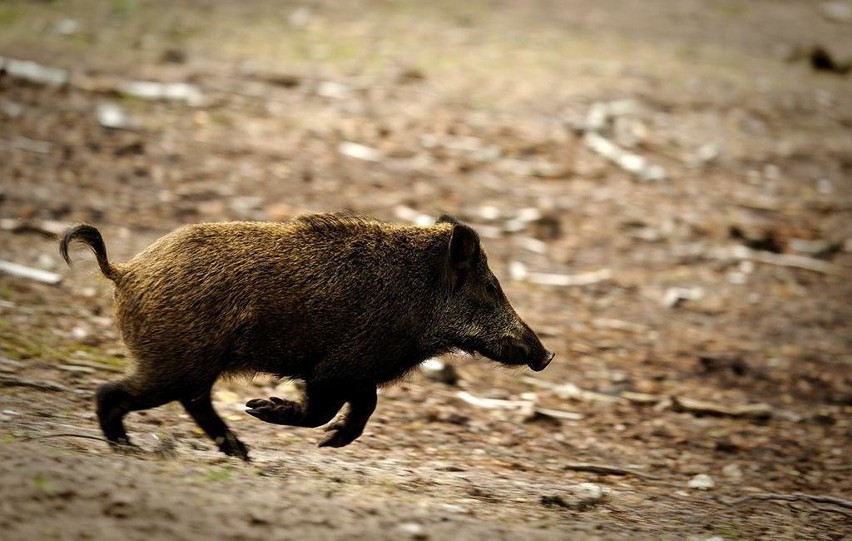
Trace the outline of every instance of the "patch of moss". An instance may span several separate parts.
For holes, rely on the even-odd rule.
[[[4,286],[0,288],[0,298],[1,298],[8,301],[12,300],[13,295],[13,291],[8,287]]]
[[[31,481],[34,488],[39,491],[49,494],[53,492],[53,485],[46,475],[42,473],[38,473],[34,475]]]
[[[233,478],[234,472],[234,466],[211,467],[202,478],[202,480],[210,482],[228,482]]]

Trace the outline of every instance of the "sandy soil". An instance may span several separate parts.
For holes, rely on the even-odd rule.
[[[848,76],[812,69],[807,55],[819,44],[840,64],[852,57],[852,25],[825,17],[819,3],[799,1],[616,2],[341,2],[57,2],[4,2],[0,7],[0,56],[68,70],[69,84],[36,83],[7,65],[0,82],[0,259],[60,274],[59,285],[0,273],[0,526],[3,539],[619,539],[848,539],[852,535],[850,461],[852,394],[852,85]],[[69,271],[60,259],[52,232],[80,220],[102,229],[113,259],[126,260],[157,237],[184,223],[239,219],[284,220],[303,212],[343,208],[402,222],[447,211],[477,227],[495,271],[516,308],[558,357],[542,374],[504,370],[486,359],[450,356],[461,381],[454,387],[417,374],[382,392],[376,413],[359,441],[341,450],[317,449],[322,432],[264,425],[241,411],[245,400],[290,391],[266,379],[220,382],[215,406],[252,450],[251,464],[220,456],[177,404],[128,416],[128,427],[143,453],[116,455],[100,438],[91,402],[94,389],[132,366],[112,324],[110,286],[82,250]],[[597,135],[642,158],[666,178],[645,181],[592,150]],[[129,94],[128,81],[192,83],[197,98],[151,100]],[[523,407],[490,409],[468,403],[460,393],[523,403]],[[542,285],[542,275],[588,279],[584,285]],[[835,501],[757,499],[764,494],[827,496]],[[597,126],[588,119],[595,106],[611,113]],[[111,118],[126,122],[119,130],[102,125]],[[750,404],[760,415],[736,410]]]

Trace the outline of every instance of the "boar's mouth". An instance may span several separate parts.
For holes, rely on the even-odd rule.
[[[478,353],[488,358],[509,366],[527,365],[534,371],[540,371],[547,367],[554,357],[554,354],[543,350],[534,354],[526,344],[516,339],[507,338],[493,345],[483,342],[470,343],[461,349],[473,353]]]

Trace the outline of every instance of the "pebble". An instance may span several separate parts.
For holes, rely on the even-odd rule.
[[[377,162],[383,158],[381,152],[374,148],[354,142],[344,141],[339,144],[338,148],[338,152],[343,155],[364,161]]]
[[[581,503],[597,503],[604,499],[606,494],[604,490],[601,486],[594,483],[581,483],[571,488],[575,496],[579,499]]]
[[[412,522],[406,522],[399,525],[398,529],[407,534],[411,536],[412,539],[419,540],[425,540],[429,538],[429,536],[426,532],[424,527],[418,523]]]
[[[852,3],[836,1],[834,2],[823,2],[820,6],[821,14],[827,19],[835,22],[852,24]]]
[[[689,488],[701,490],[707,490],[711,489],[715,487],[715,483],[711,476],[704,474],[698,474],[689,480],[688,485]]]
[[[107,128],[114,129],[133,129],[134,125],[130,118],[122,107],[113,103],[102,103],[97,106],[96,116],[100,125]]]
[[[742,469],[737,463],[731,463],[723,467],[722,472],[729,480],[737,482],[742,480],[743,476]]]
[[[68,36],[76,34],[79,30],[79,24],[77,20],[71,19],[66,18],[61,20],[56,23],[55,28],[58,33],[64,35]]]
[[[458,374],[453,366],[437,358],[431,358],[422,362],[420,366],[421,371],[428,379],[449,385],[457,385],[459,378]]]
[[[192,84],[179,82],[171,83],[162,83],[154,81],[131,81],[124,84],[121,89],[125,94],[142,99],[155,100],[181,101],[191,106],[199,106],[204,104],[204,97],[199,87]]]
[[[700,287],[670,287],[665,293],[662,302],[666,307],[673,307],[678,306],[683,300],[700,300],[704,295],[704,290]]]
[[[12,77],[29,81],[33,83],[54,86],[62,86],[68,83],[70,79],[70,75],[68,71],[63,69],[48,67],[32,61],[20,60],[0,57],[0,66],[3,66],[7,74]]]

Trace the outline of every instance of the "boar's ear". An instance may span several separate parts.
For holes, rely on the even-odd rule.
[[[478,235],[473,229],[468,226],[458,223],[454,225],[449,244],[449,257],[451,264],[454,269],[461,270],[469,268],[479,253],[480,243]]]
[[[443,214],[437,219],[436,224],[447,223],[455,225],[459,225],[461,223],[454,217],[447,214]]]

